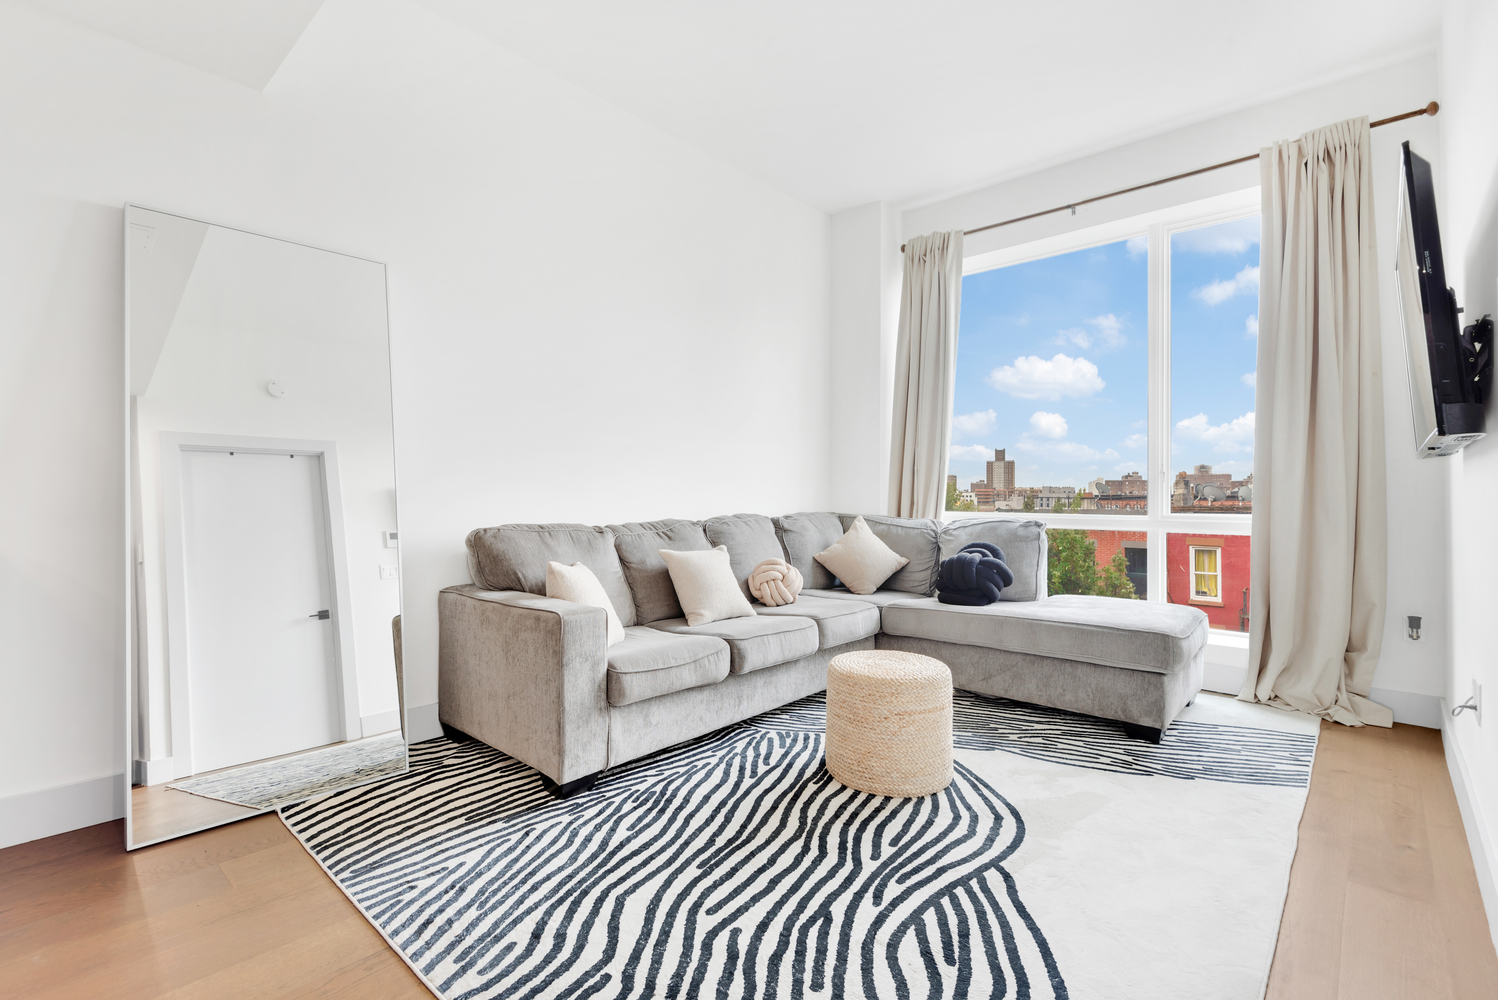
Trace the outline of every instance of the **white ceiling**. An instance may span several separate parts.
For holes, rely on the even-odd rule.
[[[258,90],[269,82],[324,0],[20,0],[26,4]]]
[[[572,82],[822,210],[833,211],[877,200],[908,204],[965,190],[1253,104],[1434,46],[1441,16],[1439,3],[1402,0],[1024,0],[757,0],[750,2],[571,0],[415,0]],[[1368,109],[1377,115],[1411,109]]]
[[[413,0],[818,209],[830,212],[877,200],[909,205],[956,193],[1280,96],[1434,47],[1441,5],[1400,0],[1070,0],[1063,2],[972,0],[756,0],[747,3],[692,0]],[[266,85],[323,0],[22,0],[32,5],[256,88]],[[1368,108],[1374,116],[1411,109]]]

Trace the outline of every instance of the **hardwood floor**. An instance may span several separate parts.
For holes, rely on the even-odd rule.
[[[221,998],[229,1000],[256,998],[430,998],[426,990],[272,814],[125,854],[119,823],[110,823],[0,851],[0,996],[8,998]],[[1324,724],[1268,992],[1270,1000],[1498,998],[1498,967],[1437,732],[1408,726],[1356,730]]]
[[[1299,830],[1298,846],[1266,1000],[1419,998],[1433,1000],[1498,997],[1498,965],[1438,731],[1414,726],[1352,729],[1323,722],[1310,795]]]

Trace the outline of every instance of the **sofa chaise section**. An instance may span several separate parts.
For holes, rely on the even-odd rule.
[[[879,647],[922,653],[948,663],[958,688],[1121,721],[1136,735],[1156,742],[1182,708],[1193,700],[1201,685],[1208,623],[1201,610],[1172,604],[1088,596],[1058,595],[1042,601],[997,603],[978,607],[944,605],[932,598],[895,602],[883,606]]]

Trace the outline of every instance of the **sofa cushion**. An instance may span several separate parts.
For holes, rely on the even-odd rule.
[[[764,560],[785,558],[772,518],[756,514],[737,514],[711,518],[701,523],[711,546],[724,545],[728,550],[731,568],[746,598],[754,599],[746,582],[752,570]]]
[[[877,538],[908,562],[885,581],[880,589],[896,590],[930,596],[934,591],[939,564],[938,535],[942,522],[932,519],[918,519],[873,515],[863,515],[865,523]],[[859,515],[838,515],[846,531]]]
[[[762,616],[796,616],[808,618],[815,622],[819,633],[819,645],[823,650],[877,634],[880,629],[880,612],[876,606],[857,600],[840,600],[802,595],[794,604],[777,607],[760,607],[757,613]]]
[[[899,602],[924,599],[924,595],[881,589],[869,595],[857,595],[844,588],[840,587],[822,590],[802,590],[803,599],[808,597],[822,599],[858,602],[872,605],[880,610],[882,627],[882,611],[884,607]]]
[[[774,523],[788,563],[800,571],[807,587],[822,589],[831,588],[834,584],[834,575],[813,557],[839,540],[846,531],[838,515],[830,513],[798,513],[773,518]]]
[[[694,627],[688,625],[684,617],[649,623],[650,627],[674,634],[715,637],[727,642],[730,653],[730,670],[735,673],[745,673],[797,659],[816,652],[820,643],[817,624],[807,617],[757,615],[751,617],[735,618]]]
[[[625,630],[624,639],[609,648],[607,654],[607,698],[610,705],[621,706],[687,689],[719,683],[728,676],[730,657],[727,643],[715,637],[702,635],[676,635],[646,626],[635,626]]]
[[[657,521],[610,525],[617,556],[632,595],[634,624],[649,624],[658,620],[682,617],[683,613],[663,557],[658,554],[661,549],[680,551],[705,550],[712,548],[700,523],[678,519],[667,519]]]
[[[1014,584],[1004,588],[1000,596],[1000,601],[1034,601],[1048,596],[1049,591],[1046,530],[1044,523],[1034,520],[1003,518],[972,518],[948,522],[942,525],[939,535],[939,561],[954,555],[970,542],[985,542],[996,545],[1004,552],[1006,563],[1015,576]]]
[[[577,524],[512,524],[472,530],[467,537],[469,572],[474,584],[487,591],[520,591],[545,596],[547,563],[553,561],[568,565],[580,562],[596,575],[625,627],[635,624],[635,604],[610,531],[600,527]]]
[[[1001,602],[984,606],[948,606],[932,598],[891,603],[882,609],[882,630],[888,634],[1162,673],[1173,673],[1186,668],[1208,640],[1208,619],[1200,609],[1167,603],[1092,596],[1060,595],[1033,602]]]

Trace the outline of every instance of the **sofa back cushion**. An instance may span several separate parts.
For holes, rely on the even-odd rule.
[[[487,590],[521,591],[542,596],[546,594],[547,563],[553,561],[567,565],[580,562],[597,577],[624,626],[634,625],[634,601],[615,547],[613,535],[606,528],[577,524],[511,524],[472,530],[466,538],[470,576],[475,584]]]
[[[910,561],[887,579],[879,588],[929,596],[934,592],[939,566],[939,550],[938,537],[942,522],[932,519],[915,519],[876,515],[863,515],[865,522],[873,534],[899,555]],[[858,515],[838,515],[845,530],[850,527]]]
[[[1015,577],[1014,584],[1001,590],[1001,601],[1034,601],[1048,596],[1048,551],[1045,525],[1040,521],[1002,518],[975,518],[947,522],[942,526],[939,536],[940,557],[944,559],[953,555],[970,542],[986,542],[997,545],[1004,553],[1007,564]]]
[[[773,522],[785,553],[785,560],[802,573],[806,588],[828,589],[833,586],[834,578],[831,572],[814,559],[815,555],[835,543],[846,530],[837,514],[823,512],[803,512],[774,518]]]
[[[712,518],[702,522],[707,539],[712,546],[724,545],[728,551],[732,571],[746,597],[753,600],[746,581],[751,571],[760,563],[768,559],[784,559],[783,551],[772,520],[764,515],[752,514],[736,514]]]
[[[678,599],[664,558],[659,555],[659,550],[688,551],[713,549],[700,522],[677,519],[609,525],[620,564],[633,596],[634,624],[643,625],[666,619],[681,618],[684,614]]]

